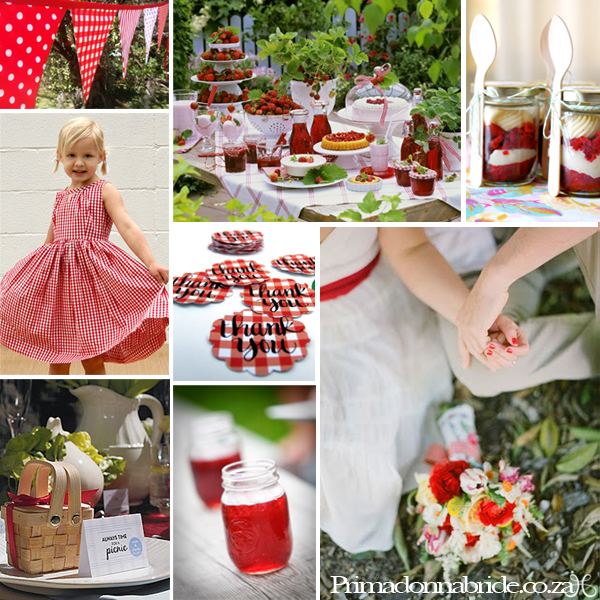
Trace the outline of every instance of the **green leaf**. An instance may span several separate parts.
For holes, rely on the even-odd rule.
[[[385,22],[385,14],[377,4],[371,3],[364,8],[362,13],[366,24],[370,32],[372,33],[381,25]]]
[[[490,498],[498,507],[502,508],[504,507],[506,503],[506,499],[501,495],[497,493],[490,487],[488,487],[488,494]]]
[[[517,437],[513,443],[513,445],[517,447],[521,447],[527,445],[532,442],[538,437],[539,432],[541,428],[541,423],[538,423]]]
[[[362,220],[362,216],[360,212],[350,209],[348,209],[340,214],[338,218],[345,219],[349,219],[352,221],[357,222],[361,222]]]
[[[430,18],[433,11],[433,3],[429,0],[424,0],[419,8],[420,13],[424,19],[428,19]]]
[[[409,571],[410,569],[409,554],[407,544],[403,532],[401,524],[398,518],[394,527],[393,536],[394,546],[398,555],[402,561],[405,571]]]
[[[592,428],[578,427],[570,427],[569,431],[572,437],[586,441],[591,442],[600,442],[600,430]]]
[[[361,203],[357,205],[360,210],[364,213],[372,213],[378,210],[381,205],[381,201],[376,200],[373,190],[366,194]]]
[[[453,58],[449,58],[443,62],[443,68],[444,72],[452,82],[456,82],[460,78],[461,72],[461,63],[459,59]]]
[[[66,455],[65,438],[63,435],[59,434],[54,437],[50,443],[49,447],[45,454],[47,460],[55,462],[63,460],[61,459]]]
[[[540,446],[545,455],[548,457],[552,456],[555,452],[559,443],[559,430],[555,420],[551,417],[547,417],[541,424],[539,440]]]
[[[317,185],[316,178],[320,177],[324,180],[320,183],[328,183],[345,178],[349,175],[344,169],[334,164],[326,164],[321,167],[310,169],[302,180],[303,185]]]
[[[384,222],[406,222],[406,216],[404,211],[397,209],[392,210],[388,211],[379,215],[379,221]]]
[[[428,75],[429,77],[433,83],[437,83],[441,70],[441,63],[439,60],[433,63],[432,63],[428,70]]]
[[[579,472],[593,460],[596,454],[598,447],[598,443],[590,443],[584,445],[569,452],[560,459],[556,465],[556,470],[567,473],[572,473]]]
[[[263,91],[260,89],[254,89],[249,92],[248,97],[251,100],[255,100],[261,98]]]

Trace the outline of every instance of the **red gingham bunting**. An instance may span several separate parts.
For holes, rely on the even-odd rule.
[[[160,49],[161,44],[169,8],[168,4],[165,5],[160,7],[159,6],[158,27],[158,49]]]
[[[129,53],[132,41],[141,13],[141,9],[136,9],[132,10],[119,10],[119,25],[122,50],[123,72],[123,78],[127,77],[126,76]]]
[[[297,282],[291,279],[272,279],[267,282],[246,287],[241,294],[243,303],[250,307],[254,312],[268,315],[272,317],[287,316],[295,318],[314,311],[315,307],[315,292],[306,284]]]
[[[144,11],[145,42],[146,44],[146,57],[145,61],[147,64],[148,60],[151,46],[152,36],[158,13],[158,7],[153,7],[151,8],[145,8]]]
[[[315,273],[315,261],[314,257],[309,257],[303,254],[296,254],[294,255],[288,255],[282,256],[276,259],[272,260],[271,264],[278,269],[289,272],[296,273],[314,275]]]
[[[71,9],[77,52],[81,73],[84,102],[87,101],[101,55],[108,35],[112,26],[117,9],[84,9]]]
[[[33,6],[3,2],[0,6],[0,108],[18,109],[35,108],[36,99],[43,71],[57,30],[64,16],[65,8]]]
[[[307,345],[310,340],[303,323],[286,316],[275,318],[255,313],[249,309],[223,317],[214,322],[209,338],[213,346],[212,352],[215,357],[225,361],[230,369],[241,372],[245,371],[257,376],[265,376],[275,371],[282,372],[291,369],[296,361],[301,360],[307,355]]]
[[[212,240],[223,244],[234,245],[243,245],[251,243],[263,242],[263,234],[258,231],[245,230],[243,231],[233,230],[231,231],[225,231],[212,234]]]
[[[206,272],[197,272],[195,273],[186,273],[182,276],[173,278],[173,298],[175,302],[182,303],[206,304],[224,301],[227,297],[231,296],[233,292],[232,288],[223,285],[206,279]]]
[[[219,263],[215,263],[211,268],[206,271],[208,279],[230,286],[239,285],[244,286],[267,281],[270,277],[270,273],[266,270],[264,266],[253,261],[247,261],[243,259],[238,259],[234,260],[226,260]]]

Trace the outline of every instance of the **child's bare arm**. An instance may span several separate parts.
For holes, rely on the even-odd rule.
[[[105,209],[113,221],[119,232],[129,247],[148,269],[151,274],[159,283],[164,284],[168,283],[168,269],[158,264],[154,258],[143,233],[136,223],[131,219],[125,208],[119,191],[111,184],[107,183],[103,189],[103,198]]]

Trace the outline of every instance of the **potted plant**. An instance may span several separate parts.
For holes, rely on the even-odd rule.
[[[349,44],[344,27],[333,27],[326,31],[314,32],[311,37],[301,37],[296,40],[298,34],[294,32],[284,33],[279,29],[267,39],[256,42],[261,49],[258,55],[261,60],[270,57],[284,68],[281,79],[286,85],[291,83],[291,93],[294,100],[309,110],[313,100],[329,101],[328,112],[332,110],[335,103],[335,82],[346,70],[351,63],[358,65],[368,60],[367,55],[361,51],[357,43]]]
[[[423,101],[410,112],[413,116],[415,141],[426,154],[441,146],[446,163],[451,171],[460,170],[460,153],[461,139],[460,135],[461,123],[461,94],[458,88],[452,87],[446,90],[440,88],[427,90]],[[420,163],[431,168],[435,167],[419,160]],[[424,117],[424,119],[418,119],[417,115]]]

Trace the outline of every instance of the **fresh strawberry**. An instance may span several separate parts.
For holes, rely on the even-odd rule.
[[[190,104],[190,108],[193,110],[197,110],[199,107],[199,106],[197,102],[193,102]]]
[[[187,141],[183,138],[180,138],[177,143],[178,146],[184,146],[186,142]]]
[[[301,156],[298,158],[298,162],[305,163],[309,162],[308,161],[306,156]]]
[[[279,178],[277,172],[274,172],[270,173],[269,177],[272,182],[277,182],[278,178]]]
[[[376,136],[371,133],[369,133],[366,137],[365,139],[370,143],[372,143],[374,142],[376,138],[374,137]]]
[[[231,113],[233,113],[235,110],[235,106],[232,104],[230,104],[227,108],[227,110]]]
[[[239,36],[235,35],[232,35],[230,38],[230,43],[236,44],[234,43],[239,43]]]
[[[320,177],[316,177],[315,180],[316,183],[319,184],[323,182],[323,178],[319,176]]]

